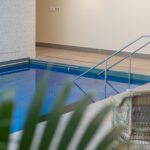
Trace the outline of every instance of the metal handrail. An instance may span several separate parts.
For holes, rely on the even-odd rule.
[[[130,88],[131,74],[131,58],[133,54],[134,54],[145,47],[150,44],[150,41],[148,42],[147,43],[143,45],[139,48],[135,50],[131,53],[120,60],[115,63],[109,67],[108,66],[108,69],[106,65],[105,71],[102,72],[97,75],[99,75],[105,72],[105,85],[106,87],[107,74],[107,70],[108,70],[115,66],[124,60],[129,57],[130,58],[129,61],[129,67],[128,78],[129,88]]]
[[[105,71],[102,72],[105,72],[109,69],[111,68],[107,68],[107,61],[114,56],[116,56],[116,55],[124,50],[135,43],[143,38],[150,38],[150,35],[144,35],[142,36],[141,36],[135,40],[131,42],[125,46],[114,53],[110,56],[99,63],[89,69],[74,79],[74,81],[78,79],[82,76],[84,75],[93,69],[97,67],[105,62],[106,63],[105,67]],[[133,52],[135,53],[140,50],[140,49],[144,48],[145,46],[141,48],[140,46],[139,50],[138,49]],[[107,73],[105,73],[105,78],[106,80]],[[147,45],[146,43],[146,47],[148,44],[149,46],[149,41]],[[114,65],[116,65],[115,63]]]
[[[148,42],[147,43],[143,45],[139,48],[135,50],[131,53],[126,56],[112,65],[106,69],[104,70],[109,70],[110,69],[121,62],[127,58],[131,56],[137,52],[145,47],[150,44],[150,41]],[[99,75],[105,72],[106,71],[103,71],[101,72],[97,74]],[[130,59],[131,59],[131,58],[130,57]],[[130,61],[130,63],[131,63],[131,62]],[[130,67],[130,69],[131,69],[131,68]]]

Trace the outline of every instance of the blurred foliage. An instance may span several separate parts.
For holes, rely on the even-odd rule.
[[[41,82],[35,93],[31,106],[28,113],[21,138],[18,144],[18,150],[31,150],[31,146],[34,147],[32,144],[36,130],[37,124],[39,123],[40,113],[42,108],[46,90],[48,81],[48,75],[45,76]],[[71,89],[71,83],[69,82],[63,89],[58,97],[54,106],[51,112],[48,117],[43,133],[43,135],[38,135],[42,137],[41,140],[37,142],[39,143],[37,150],[48,150],[51,146],[55,134],[62,114],[64,110],[64,106],[66,102]],[[84,97],[78,102],[71,115],[70,119],[67,124],[59,143],[56,147],[56,150],[66,150],[71,142],[79,124],[81,121],[86,109],[90,103],[91,94]],[[13,95],[9,91],[0,95],[3,100],[0,109],[0,150],[7,150],[9,141],[9,137],[12,119],[12,116],[14,105]],[[88,145],[106,118],[108,114],[112,110],[112,105],[108,105],[98,112],[89,123],[82,136],[80,142],[76,146],[76,150],[85,150]],[[120,143],[113,145],[113,144],[118,138],[121,134],[124,129],[121,125],[117,127],[112,129],[106,134],[98,145],[97,144],[96,150],[105,150],[114,149],[118,150],[118,149],[122,150],[127,145]]]

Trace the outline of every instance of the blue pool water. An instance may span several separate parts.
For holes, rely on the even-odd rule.
[[[15,108],[13,116],[13,122],[11,132],[15,132],[22,129],[29,106],[30,106],[31,100],[36,89],[47,67],[42,65],[36,64],[32,64],[28,65],[25,65],[8,68],[2,69],[0,71],[0,91],[4,91],[11,88],[15,88]],[[98,77],[94,77],[90,76],[91,77],[82,77],[76,81],[76,84],[73,84],[71,92],[69,96],[68,101],[66,105],[76,102],[88,92],[93,90],[96,95],[93,97],[92,101],[97,101],[124,91],[129,88],[128,80],[126,79],[115,77],[108,77],[107,80],[107,85],[105,89],[104,86],[104,81],[102,76]],[[61,90],[68,80],[72,80],[76,78],[82,72],[70,71],[65,67],[63,68],[58,66],[56,67],[51,68],[51,72],[48,87],[43,109],[41,113],[41,115],[47,114],[51,109],[51,108],[55,102],[56,97],[57,97]],[[133,79],[131,85],[130,83],[130,88],[134,88],[148,82],[144,81],[135,81]]]

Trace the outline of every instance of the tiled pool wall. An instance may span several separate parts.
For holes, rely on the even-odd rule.
[[[49,62],[41,60],[34,59],[30,59],[30,64],[37,65],[37,64],[41,66],[41,69],[43,66],[43,70],[44,69],[51,66],[52,67],[54,66],[56,68],[58,67],[59,69],[66,70],[66,69],[69,70],[70,73],[78,74],[79,75],[84,72],[88,70],[90,67],[81,66],[77,65],[64,64],[55,62]],[[107,74],[109,77],[110,78],[112,77],[114,81],[114,79],[113,77],[118,77],[124,79],[128,79],[129,74],[128,72],[116,71],[109,70],[108,72],[107,70]],[[139,81],[137,80],[144,82],[142,83],[146,82],[144,83],[150,82],[150,76],[142,74],[131,73],[131,79],[135,80],[136,82],[136,80]],[[98,75],[96,75],[102,71],[104,71],[104,69],[96,68],[92,69],[91,71],[84,75],[85,76],[87,77],[98,78]]]
[[[12,60],[4,62],[0,62],[0,72],[6,72],[4,71],[10,69],[13,67],[17,67],[16,70],[19,66],[26,65],[37,65],[44,69],[47,69],[48,67],[52,68],[55,67],[55,69],[59,68],[59,70],[64,71],[68,70],[71,73],[79,75],[88,70],[90,67],[83,66],[77,65],[66,64],[62,63],[54,62],[50,62],[42,60],[26,58],[22,58],[24,59],[20,59]],[[122,78],[122,82],[125,78],[125,83],[128,78],[129,74],[128,72],[116,71],[110,70],[106,72],[109,77],[109,79],[113,78],[113,80],[117,79],[117,77]],[[146,83],[150,82],[150,76],[148,75],[141,74],[131,73],[131,80],[138,81],[145,83]],[[95,68],[83,76],[87,77],[98,78],[98,75],[96,75],[105,69]],[[102,76],[104,76],[103,74]]]

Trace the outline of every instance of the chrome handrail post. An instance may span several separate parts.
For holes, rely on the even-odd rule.
[[[107,60],[105,63],[105,89],[106,87],[107,75]]]
[[[104,88],[104,98],[106,98],[106,90],[107,78],[107,61],[105,61],[105,79],[104,83],[105,81],[104,85],[105,83]]]
[[[129,67],[128,80],[129,89],[130,89],[131,77],[131,63],[132,55],[130,55],[129,58]]]

